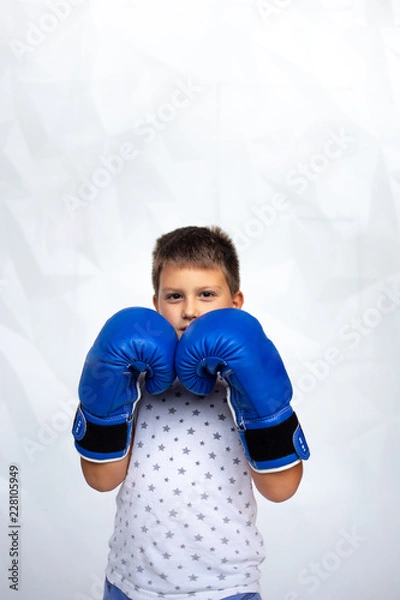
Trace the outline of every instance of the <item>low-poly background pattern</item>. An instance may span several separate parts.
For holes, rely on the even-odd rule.
[[[240,252],[245,308],[257,317],[280,350],[294,383],[296,408],[312,451],[299,492],[289,502],[277,505],[259,498],[259,521],[268,551],[262,578],[264,600],[346,600],[350,598],[398,600],[399,594],[399,466],[400,234],[400,5],[395,0],[74,0],[5,0],[0,7],[1,70],[0,118],[1,222],[0,295],[1,309],[1,486],[0,597],[28,600],[99,600],[114,516],[114,493],[100,494],[85,485],[69,431],[77,400],[77,383],[85,354],[106,318],[127,305],[151,306],[150,254],[156,237],[177,226],[219,224],[233,237]],[[9,466],[18,466],[19,492],[18,534],[10,535]],[[13,540],[18,545],[18,592],[9,587]]]

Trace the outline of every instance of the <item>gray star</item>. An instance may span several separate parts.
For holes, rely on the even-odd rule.
[[[195,431],[191,426],[191,428],[187,430],[187,434],[189,435],[193,435],[195,432]]]

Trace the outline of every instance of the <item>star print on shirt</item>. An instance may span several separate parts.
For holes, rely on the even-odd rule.
[[[249,475],[242,465],[247,464],[238,434],[232,426],[232,417],[224,395],[213,390],[213,402],[208,402],[181,389],[175,390],[178,381],[163,397],[163,401],[144,392],[142,402],[138,407],[132,454],[127,476],[120,489],[117,499],[117,522],[121,523],[111,538],[108,571],[113,583],[129,597],[151,597],[172,600],[179,598],[193,598],[197,600],[212,600],[223,597],[223,589],[233,590],[238,586],[245,590],[254,591],[253,585],[259,578],[258,566],[264,555],[255,525],[255,511]]]

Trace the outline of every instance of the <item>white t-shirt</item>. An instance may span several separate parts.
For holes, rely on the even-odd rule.
[[[118,493],[114,532],[109,542],[110,549],[106,574],[109,581],[134,600],[152,600],[159,598],[178,600],[189,597],[198,600],[217,600],[230,595],[248,592],[260,592],[259,567],[264,558],[263,540],[256,526],[256,506],[248,465],[226,399],[226,383],[220,378],[213,391],[204,398],[190,393],[178,381],[164,394],[152,396],[144,392],[138,408],[133,449],[127,476]]]

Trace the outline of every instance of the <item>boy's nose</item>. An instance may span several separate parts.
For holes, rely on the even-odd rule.
[[[199,313],[198,308],[195,302],[186,302],[183,307],[183,310],[182,315],[185,320],[189,319],[191,320],[199,316]]]

